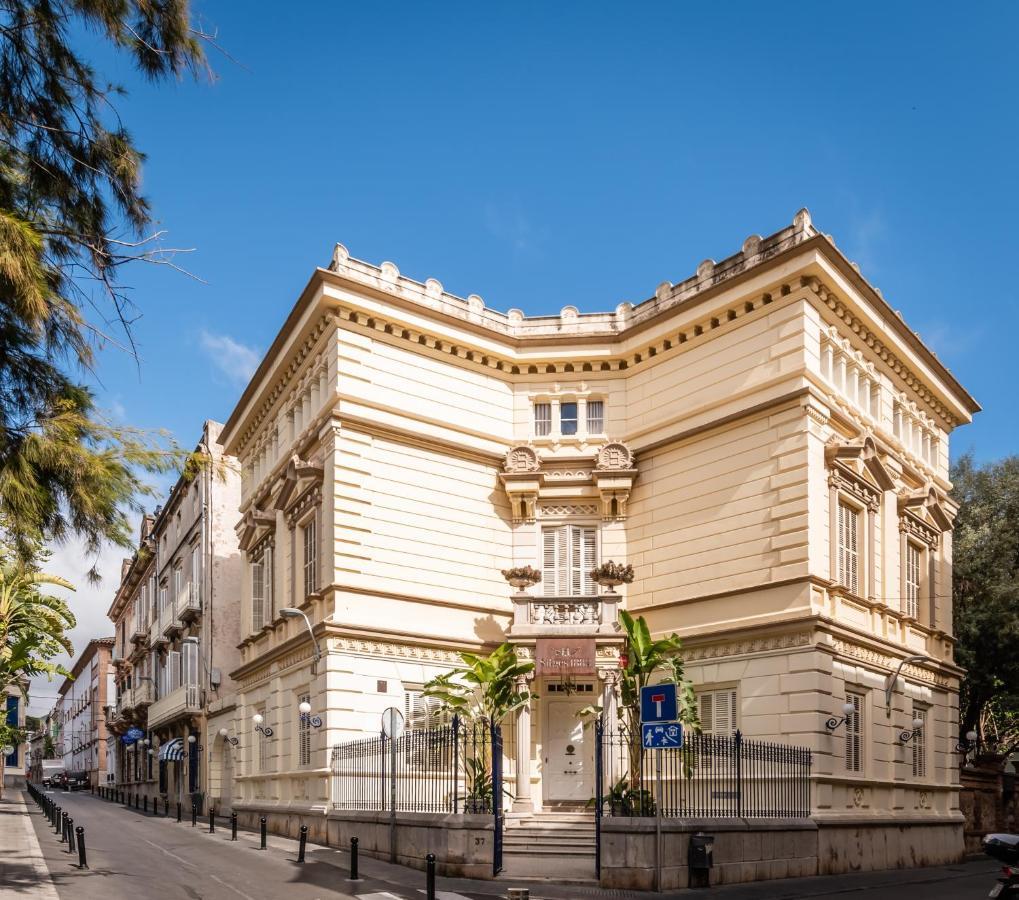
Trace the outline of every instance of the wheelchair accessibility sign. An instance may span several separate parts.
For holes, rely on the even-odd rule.
[[[677,723],[644,723],[642,727],[642,741],[644,748],[651,749],[681,748],[683,744],[683,730],[681,725]]]

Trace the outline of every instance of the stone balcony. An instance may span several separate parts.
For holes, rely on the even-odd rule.
[[[510,636],[515,638],[545,636],[619,636],[618,613],[621,596],[616,594],[581,596],[534,596],[524,593],[517,593],[511,597],[513,605],[513,620],[510,630]]]
[[[175,608],[176,616],[182,622],[187,622],[198,617],[201,612],[201,597],[197,586],[190,582],[183,586],[176,599]]]
[[[202,711],[200,688],[196,685],[184,685],[171,691],[151,704],[148,708],[148,728],[156,728],[161,724],[175,720],[184,716],[196,715]]]

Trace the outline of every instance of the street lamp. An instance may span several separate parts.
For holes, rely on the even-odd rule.
[[[848,720],[849,717],[856,711],[856,707],[851,702],[845,702],[842,707],[843,717],[833,716],[828,718],[825,724],[828,731],[833,731]]]
[[[219,735],[235,747],[239,744],[238,738],[230,736],[227,728],[224,727],[219,730]]]
[[[271,727],[263,727],[264,718],[260,713],[255,713],[252,717],[252,723],[253,721],[255,731],[262,733],[267,738],[273,736],[273,731]]]
[[[912,730],[907,729],[902,731],[899,736],[900,741],[906,743],[916,737],[922,729],[924,723],[922,719],[918,718],[914,718],[912,721]]]
[[[977,746],[978,738],[977,730],[971,729],[965,733],[964,739],[958,743],[955,748],[957,752],[967,754]]]
[[[310,715],[311,711],[311,707],[310,703],[306,701],[302,701],[299,705],[300,720],[302,724],[308,724],[313,727],[318,728],[322,726],[323,722],[320,716],[316,715]]]
[[[317,675],[317,665],[321,657],[321,652],[310,621],[308,617],[302,610],[295,608],[288,608],[286,607],[279,610],[280,615],[285,618],[303,618],[309,635],[313,644],[313,648],[315,657],[312,667],[312,673]]]

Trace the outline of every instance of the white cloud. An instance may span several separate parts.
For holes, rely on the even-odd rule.
[[[76,657],[62,655],[54,660],[68,669],[90,640],[113,635],[113,624],[107,617],[107,612],[120,581],[121,560],[130,554],[125,548],[109,546],[101,552],[98,561],[86,554],[80,541],[72,540],[53,548],[51,558],[42,566],[45,572],[61,576],[75,585],[76,590],[72,592],[57,588],[48,588],[51,592],[64,596],[77,620],[77,626],[69,633]],[[31,681],[29,712],[34,715],[41,715],[53,707],[62,678],[56,676],[51,682],[43,675]],[[89,584],[86,574],[95,561],[102,578],[98,585]]]
[[[237,341],[228,335],[219,335],[203,330],[200,335],[200,346],[212,363],[234,383],[240,386],[246,385],[254,373],[262,357],[256,350]]]

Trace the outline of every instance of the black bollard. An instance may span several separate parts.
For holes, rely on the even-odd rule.
[[[266,850],[266,843],[267,821],[265,815],[260,818],[260,850]]]
[[[237,838],[237,814],[235,811],[231,813],[231,840],[236,842]]]
[[[192,821],[191,823],[192,827],[196,827],[197,821],[197,803],[192,803]]]
[[[68,818],[67,841],[68,844],[66,852],[73,853],[75,849],[74,840],[74,829],[73,818]]]
[[[436,858],[434,854],[430,853],[426,855],[426,900],[435,900],[435,896]]]
[[[353,836],[350,840],[350,880],[359,880],[358,871],[358,838]]]
[[[214,806],[210,806],[209,821],[209,832],[210,834],[215,832],[215,810]]]
[[[308,827],[306,825],[302,825],[300,829],[299,852],[297,862],[303,864],[305,861],[306,847]]]
[[[62,834],[63,823],[62,816],[62,809],[57,805],[54,824],[54,832],[58,834]]]
[[[60,835],[60,839],[62,843],[66,842],[67,831],[68,815],[66,811],[62,812]]]
[[[148,797],[147,794],[144,798],[143,803],[143,810],[146,814],[148,811]]]
[[[79,868],[87,868],[86,849],[84,834],[84,830],[82,826],[78,826],[76,830],[77,840],[77,845],[79,860]]]
[[[178,800],[177,809],[176,820],[178,824],[182,821],[182,815],[181,804]]]

